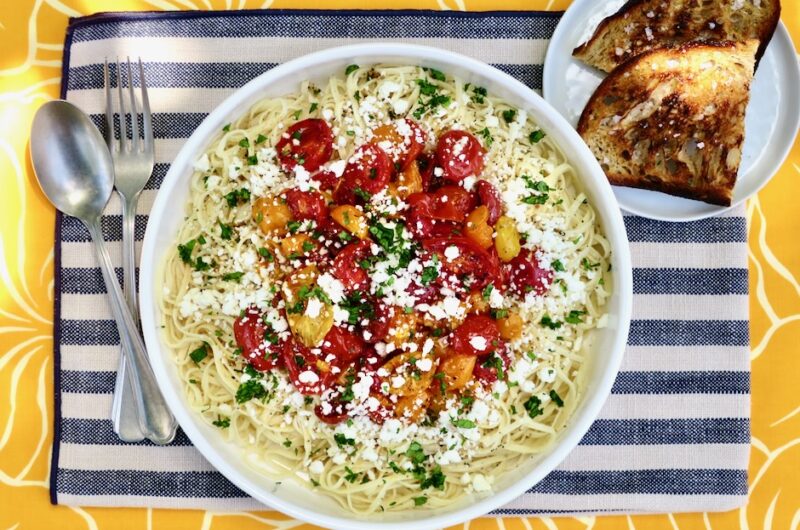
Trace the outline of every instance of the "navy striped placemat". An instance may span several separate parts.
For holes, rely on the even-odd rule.
[[[724,216],[691,223],[672,224],[625,216],[634,264],[634,318],[623,366],[601,415],[570,457],[532,490],[497,512],[502,514],[710,511],[734,508],[746,502],[749,447],[749,392],[747,246],[743,208]],[[156,141],[156,169],[141,199],[136,238],[142,240],[148,211],[173,157],[204,116],[236,88],[277,64],[312,51],[353,42],[394,40],[432,45],[471,55],[513,75],[535,90],[541,88],[543,54],[560,15],[551,13],[500,12],[472,13],[419,11],[256,11],[243,12],[103,14],[71,21],[66,39],[62,95],[88,112],[98,125],[104,110],[102,66],[105,57],[142,56],[150,90]],[[118,337],[86,230],[74,219],[58,215],[56,230],[56,414],[51,489],[53,503],[74,505],[236,509],[262,508],[209,466],[181,432],[170,446],[122,443],[113,435],[109,416],[119,350]],[[116,198],[109,205],[102,225],[115,263],[121,263],[121,215]]]

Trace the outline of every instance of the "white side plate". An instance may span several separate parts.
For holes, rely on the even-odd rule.
[[[792,147],[800,122],[800,72],[797,56],[790,37],[783,23],[779,23],[775,33],[761,60],[751,88],[751,96],[745,119],[745,138],[742,161],[734,193],[732,207],[739,204],[762,188],[778,170]],[[575,127],[583,109],[605,74],[572,57],[572,50],[590,37],[602,19],[614,13],[623,5],[625,0],[574,0],[559,24],[550,43],[544,66],[543,81],[543,97]],[[624,187],[612,186],[614,193],[622,209],[650,218],[669,221],[691,221],[720,214],[729,208],[673,196],[658,192]]]

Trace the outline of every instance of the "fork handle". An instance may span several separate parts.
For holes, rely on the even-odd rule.
[[[129,442],[134,442],[142,440],[144,436],[140,429],[129,365],[128,356],[122,354],[118,366],[111,416],[113,429],[121,440]],[[119,194],[122,201],[122,253],[123,275],[123,290],[129,309],[138,327],[138,317],[136,289],[135,258],[135,219],[138,200],[138,194],[130,198]]]
[[[113,272],[111,261],[105,246],[98,219],[85,223],[92,237],[97,257],[109,296],[110,305],[117,324],[122,350],[130,361],[129,365],[133,392],[141,430],[145,437],[157,444],[165,444],[173,441],[177,427],[177,422],[171,413],[159,389],[153,372],[147,359],[147,353],[136,324]]]

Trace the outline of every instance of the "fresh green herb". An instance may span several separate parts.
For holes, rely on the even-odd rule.
[[[291,134],[292,139],[298,140],[302,139],[302,132],[299,130],[295,131]]]
[[[361,98],[361,96],[360,92],[356,91],[353,96],[355,100],[360,102]]]
[[[578,324],[583,322],[582,315],[586,315],[586,311],[575,310],[571,310],[565,318],[565,322],[572,324]]]
[[[588,271],[597,269],[600,265],[600,263],[592,263],[587,259],[589,258],[583,258],[581,262],[581,265],[584,269]]]
[[[485,301],[489,301],[491,296],[491,294],[494,288],[494,284],[489,284],[483,289],[482,293],[482,297]]]
[[[302,250],[306,253],[310,252],[314,249],[314,245],[312,242],[308,241],[304,241],[302,244]]]
[[[340,447],[348,445],[353,446],[355,445],[355,440],[347,437],[342,433],[334,433],[334,439],[338,446]]]
[[[290,232],[290,233],[294,234],[298,231],[301,226],[301,222],[299,221],[294,220],[287,223],[287,227]]]
[[[292,443],[291,440],[287,439],[283,442],[283,444],[286,448],[291,447]]]
[[[221,415],[218,419],[212,422],[212,425],[216,426],[220,428],[228,428],[230,425],[230,418],[226,417],[221,417]]]
[[[435,280],[438,276],[438,271],[436,267],[432,266],[428,266],[423,268],[421,275],[421,282],[423,286],[426,286]]]
[[[222,279],[224,281],[232,281],[239,282],[239,280],[243,277],[244,273],[245,272],[237,271],[235,272],[227,273],[223,274]]]
[[[486,127],[480,131],[479,132],[480,135],[484,138],[485,142],[485,144],[487,148],[491,146],[493,142],[493,137],[488,127]]]
[[[246,188],[241,188],[241,189],[232,191],[224,196],[229,207],[234,208],[239,202],[243,202],[249,200],[251,195],[249,190]]]
[[[192,251],[195,246],[197,242],[194,238],[184,244],[180,244],[177,246],[179,255],[181,259],[184,263],[192,263],[191,255]]]
[[[237,390],[236,395],[236,399],[237,403],[244,403],[253,399],[264,399],[268,394],[266,390],[262,385],[259,379],[254,378],[242,383]]]
[[[248,165],[257,165],[258,163],[258,157],[255,155],[251,155],[253,156],[248,156],[247,159]]]
[[[250,147],[250,143],[248,138],[244,137],[246,138],[242,138],[239,142],[238,145],[243,148],[248,148]]]
[[[203,257],[198,257],[193,266],[196,271],[205,271],[209,269],[211,265],[211,264],[204,261]]]
[[[432,96],[437,93],[437,86],[423,79],[417,79],[416,81],[420,88],[420,93],[428,96]]]
[[[353,130],[347,130],[346,133],[349,136],[355,136],[355,131]]]
[[[369,202],[371,198],[371,194],[368,192],[359,187],[356,187],[353,193],[359,198],[367,202]],[[376,170],[374,169],[376,168],[371,168],[371,172]]]
[[[552,330],[559,329],[562,325],[562,323],[557,321],[553,321],[549,315],[545,314],[542,318],[540,322],[541,325],[548,328]]]
[[[435,487],[436,489],[443,490],[445,481],[445,475],[443,474],[439,465],[436,465],[431,472],[430,476],[421,481],[421,489],[426,489],[430,487]]]
[[[208,355],[208,349],[209,347],[207,343],[203,343],[203,345],[189,353],[189,357],[197,364],[204,360]]]
[[[493,319],[497,320],[508,317],[509,311],[506,309],[492,309],[490,312]]]
[[[418,496],[420,497],[415,497],[413,498],[415,506],[420,506],[426,504],[426,503],[428,499],[426,496]]]
[[[225,224],[220,220],[218,223],[220,227],[220,232],[221,238],[225,240],[231,240],[233,233],[231,226]]]
[[[552,265],[554,270],[558,272],[563,272],[566,270],[560,260],[557,259],[552,261]]]
[[[540,408],[541,404],[541,400],[536,396],[532,396],[524,403],[524,407],[528,414],[530,418],[535,418],[543,413],[542,409]]]
[[[444,73],[438,70],[431,68],[425,68],[425,69],[433,79],[440,81],[445,81],[446,77]]]
[[[523,203],[531,205],[541,205],[546,203],[549,197],[549,194],[544,194],[540,195],[533,195],[523,198],[522,201]]]
[[[562,399],[557,392],[554,389],[549,392],[549,395],[552,401],[559,407],[563,407],[564,403]]]
[[[309,109],[309,114],[315,112],[318,107],[318,103],[313,101]]]
[[[497,378],[501,380],[505,379],[504,364],[502,358],[494,353],[492,353],[483,364],[483,367],[488,368],[495,368],[497,376]]]
[[[405,471],[400,468],[395,462],[391,461],[389,464],[390,469],[396,473],[405,473]]]
[[[358,474],[354,473],[349,467],[345,466],[345,469],[346,473],[344,477],[345,480],[351,483],[355,482],[358,476]]]
[[[484,103],[484,99],[487,95],[487,91],[486,88],[476,86],[473,88],[473,92],[472,101],[480,104]]]
[[[267,248],[263,247],[259,247],[257,251],[260,256],[270,262],[274,261],[274,257],[273,255]]]
[[[426,457],[423,450],[422,446],[416,441],[412,441],[407,450],[405,454],[410,459],[413,464],[418,465],[425,461]]]
[[[267,138],[265,135],[261,134],[259,134],[256,139],[254,143],[258,144],[262,143],[267,140]]]
[[[319,487],[320,483],[316,480],[312,478],[309,478],[310,481],[314,487]]]
[[[467,419],[457,419],[453,421],[453,423],[456,427],[463,428],[475,428],[476,426],[475,422],[471,420]]]
[[[542,140],[545,136],[544,132],[540,130],[538,130],[530,133],[529,138],[530,143],[537,143]]]
[[[509,110],[505,110],[501,113],[503,118],[506,123],[511,123],[515,119],[517,112],[515,109],[507,109]]]
[[[293,113],[294,120],[298,120],[302,113],[302,110],[298,110]]]
[[[202,245],[206,243],[206,240],[204,236],[202,235],[201,235],[197,238],[197,242]]]
[[[224,126],[223,125],[222,131],[225,132],[229,132],[231,128],[231,123],[229,123]]]
[[[346,67],[345,71],[345,75],[348,75],[354,72],[359,69],[359,66],[355,64],[351,64]]]

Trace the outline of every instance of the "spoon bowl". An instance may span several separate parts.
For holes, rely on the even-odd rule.
[[[112,193],[114,180],[112,160],[100,132],[82,111],[66,101],[57,100],[45,103],[36,114],[33,121],[30,148],[33,167],[42,190],[53,205],[62,212],[81,219],[94,219],[100,216]]]

